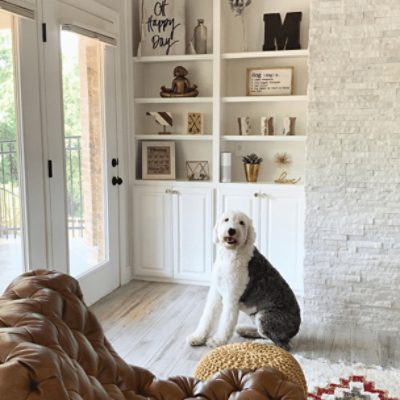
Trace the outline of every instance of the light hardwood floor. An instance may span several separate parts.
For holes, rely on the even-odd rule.
[[[193,374],[195,366],[202,356],[211,350],[205,347],[192,348],[185,343],[186,336],[194,330],[203,308],[208,288],[203,287],[162,283],[154,283],[134,281],[116,291],[92,307],[92,309],[101,322],[107,336],[118,353],[129,363],[150,369],[155,374],[161,377]],[[391,336],[361,332],[362,328],[346,326],[323,330],[303,324],[301,331],[293,343],[293,351],[308,358],[325,358],[332,361],[359,362],[375,365],[400,367],[400,338],[395,335]],[[248,322],[247,316],[241,315],[240,322]],[[236,334],[231,342],[243,341]]]

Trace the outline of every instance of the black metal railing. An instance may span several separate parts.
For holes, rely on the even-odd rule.
[[[16,238],[21,229],[20,200],[20,196],[18,172],[17,146],[16,141],[8,140],[0,141],[0,237],[4,237],[8,239],[10,236]]]
[[[83,216],[83,196],[82,181],[81,158],[81,136],[70,136],[65,138],[66,175],[67,187],[67,195],[68,217],[69,215],[68,226],[69,232],[72,237],[78,236],[82,238],[85,226]]]
[[[15,238],[20,234],[21,228],[21,214],[20,189],[18,171],[18,159],[17,144],[15,140],[0,141],[0,237],[9,238],[10,236]],[[71,236],[76,237],[82,237],[85,226],[85,222],[83,218],[83,199],[82,182],[81,159],[81,144],[79,136],[65,137],[66,176],[67,186],[68,228]]]

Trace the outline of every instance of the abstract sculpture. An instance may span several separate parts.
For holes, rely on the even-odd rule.
[[[159,134],[170,134],[170,132],[167,132],[166,129],[168,127],[172,127],[173,125],[173,121],[172,114],[168,112],[147,112],[146,115],[151,116],[154,118],[155,122],[163,127],[163,132],[159,132]]]

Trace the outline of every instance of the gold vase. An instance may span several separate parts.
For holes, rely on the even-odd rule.
[[[260,164],[244,164],[244,168],[247,182],[257,182],[258,178],[259,170],[260,168]]]

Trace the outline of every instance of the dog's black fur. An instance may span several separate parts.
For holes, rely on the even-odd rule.
[[[300,309],[294,294],[290,287],[280,274],[262,254],[261,254],[255,246],[253,256],[248,265],[249,277],[249,282],[245,291],[241,297],[240,302],[246,307],[256,309],[251,315],[259,321],[258,327],[258,331],[261,337],[265,337],[271,339],[276,345],[289,350],[289,342],[299,331],[301,320]]]

